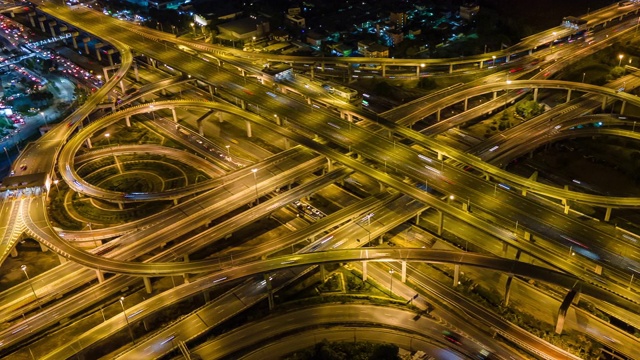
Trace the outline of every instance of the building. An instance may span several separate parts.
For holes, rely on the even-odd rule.
[[[459,9],[460,17],[466,20],[470,20],[474,18],[478,13],[480,9],[479,5],[472,3],[468,3],[460,6],[460,11]]]
[[[398,29],[402,28],[407,25],[407,13],[403,11],[391,11],[390,16],[390,22],[394,23],[396,27]]]
[[[331,50],[337,55],[346,57],[350,56],[353,50],[350,46],[347,45],[340,42],[339,43],[335,43],[327,45],[327,48]]]
[[[365,57],[376,58],[389,58],[389,49],[387,46],[381,45],[375,42],[370,42],[362,41],[358,43],[358,52]]]
[[[320,34],[312,31],[307,34],[306,38],[306,42],[312,46],[318,48],[322,47],[322,42],[326,40],[326,36]]]
[[[277,29],[271,33],[271,38],[276,41],[283,42],[290,41],[291,39],[291,35],[287,32],[283,30]]]
[[[296,7],[292,7],[288,8],[287,13],[289,15],[299,15],[301,12],[301,8],[298,6],[294,6]]]
[[[387,34],[393,45],[394,46],[400,43],[404,40],[404,33],[400,30],[394,30],[396,29],[387,31]]]
[[[261,18],[251,16],[253,17],[244,18],[224,23],[217,26],[219,33],[218,38],[225,40],[236,41],[244,41],[252,39],[254,37],[259,38],[267,35],[270,31],[270,27],[269,22]]]
[[[305,18],[302,17],[298,15],[285,14],[285,21],[290,25],[299,28],[304,28],[306,27]]]

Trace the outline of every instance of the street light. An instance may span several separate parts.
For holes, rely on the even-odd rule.
[[[47,124],[46,114],[45,116],[44,112],[40,112],[41,117],[42,116],[44,123],[45,121],[45,125],[48,129],[48,122]]]
[[[192,21],[190,24],[190,27],[191,25],[193,31],[193,35],[196,36],[195,25]]]
[[[394,270],[392,269],[389,270],[390,278],[390,296],[392,296],[392,285]]]
[[[624,56],[625,55],[621,54],[617,57],[619,58],[619,63],[618,67],[622,66],[621,65],[621,62]]]
[[[584,83],[585,79],[586,73],[583,73],[582,79],[582,83]]]
[[[123,303],[124,299],[124,297],[120,297],[119,301],[121,305],[124,317],[125,317],[126,322],[130,336],[132,340],[132,343],[135,344],[135,341],[132,330],[129,323]]]
[[[492,57],[492,66],[496,65],[495,64],[496,57],[494,54]]]
[[[108,142],[108,146],[110,147],[110,133],[106,133],[103,135],[107,138]]]
[[[27,266],[23,264],[20,268],[24,273],[30,286],[34,296],[38,304],[40,309],[42,309],[39,298],[37,296],[32,283],[30,281],[29,274],[28,276],[27,270]]]
[[[453,202],[455,198],[456,197],[452,194],[453,195],[450,195],[448,199],[449,199],[450,202]]]
[[[255,186],[256,200],[256,204],[259,204],[258,186],[257,180],[257,176],[256,174],[258,170],[257,168],[254,168],[250,170],[252,171],[254,178]]]

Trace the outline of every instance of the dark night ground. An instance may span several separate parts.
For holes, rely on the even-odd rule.
[[[578,16],[586,14],[589,7],[592,11],[619,1],[603,0],[479,0],[479,4],[490,6],[505,16],[514,18],[516,20],[521,20],[537,31],[560,25],[562,18],[566,16]]]

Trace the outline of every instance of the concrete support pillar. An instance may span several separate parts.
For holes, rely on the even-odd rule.
[[[601,106],[601,111],[604,111],[606,107],[606,104],[608,100],[608,97],[607,96],[603,96],[603,98]]]
[[[497,97],[497,91],[493,91],[493,99],[496,99]]]
[[[67,262],[69,260],[63,256],[62,256],[58,254],[58,258],[60,262],[60,264],[63,264]]]
[[[28,15],[31,26],[31,27],[35,28],[36,24],[35,23],[35,19],[36,13],[34,12],[30,12]]]
[[[105,279],[104,280],[104,275],[102,271],[98,270],[96,270],[96,276],[99,282],[99,283],[103,283]]]
[[[57,22],[52,20],[53,21],[49,21],[48,23],[50,30],[51,36],[54,37],[56,36],[55,27],[57,24]]]
[[[442,235],[443,231],[444,218],[444,214],[442,211],[438,211],[438,222],[437,235],[440,236]]]
[[[183,262],[188,263],[189,261],[189,256],[190,255],[186,254],[184,255],[183,256]]]
[[[422,212],[418,212],[416,215],[416,217],[415,221],[416,225],[419,225],[420,219],[420,215],[421,217]]]
[[[203,121],[201,120],[199,121],[197,121],[198,133],[202,136],[204,136]]]
[[[109,81],[109,74],[106,68],[103,68],[104,79],[105,82]]]
[[[407,274],[406,276],[407,263],[406,261],[402,261],[401,264],[401,280],[404,284],[406,281],[406,280]]]
[[[439,122],[441,119],[441,110],[439,107],[437,110],[437,121]]]
[[[571,98],[572,89],[568,89],[567,95],[566,102],[569,102]]]
[[[275,306],[274,302],[272,286],[271,279],[269,275],[270,274],[263,274],[264,279],[266,283],[266,287],[268,294],[268,296],[269,310],[273,310]]]
[[[39,16],[38,19],[40,27],[40,28],[43,33],[46,32],[44,24],[44,21],[46,21],[46,16]]]
[[[100,49],[105,46],[104,45],[103,43],[96,43],[94,47],[95,47],[96,59],[97,57],[98,62],[101,62],[102,60]]]
[[[437,159],[441,161],[445,160],[444,159],[444,156],[442,152],[437,152]]]
[[[145,289],[148,294],[151,294],[152,292],[152,285],[149,277],[143,277],[143,281],[145,286]]]
[[[125,122],[127,127],[131,127],[131,118],[130,116],[126,116],[125,118]]]
[[[511,60],[510,59],[511,54],[507,55],[506,58],[505,63],[507,63]]]
[[[460,266],[459,264],[455,264],[454,267],[454,274],[453,283],[453,287],[455,287],[458,285],[459,281],[460,270]]]
[[[453,64],[451,64],[453,63],[449,64],[449,73],[450,75],[453,71]]]
[[[126,90],[125,88],[124,81],[122,78],[119,83],[119,84],[121,88],[122,93],[124,94],[126,93],[125,89]]]
[[[503,257],[506,257],[508,251],[509,245],[507,242],[503,242],[502,244],[503,246]]]
[[[246,110],[246,104],[244,100],[240,99],[240,105],[241,109]]]
[[[482,61],[480,61],[479,64],[479,68],[482,69],[483,69],[484,62]]]
[[[77,35],[73,35],[75,36],[72,36],[72,41],[73,47],[76,51],[78,48],[77,39]]]
[[[84,46],[85,54],[88,55],[89,55],[89,50],[88,43],[89,43],[91,39],[88,37],[87,37],[82,38],[82,39]]]
[[[86,145],[90,150],[92,147],[91,138],[90,140],[89,136],[87,139],[86,137]]]
[[[288,138],[284,138],[284,146],[285,150],[291,149],[290,148],[290,142]]]
[[[179,203],[179,199],[176,198],[174,199],[173,200],[174,205],[178,205]]]
[[[570,209],[570,205],[569,207],[568,201],[564,200],[564,214],[569,214]]]
[[[251,122],[247,120],[244,122],[246,123],[246,127],[247,137],[252,137],[252,133]]]
[[[189,279],[189,275],[186,273],[183,274],[183,279],[185,284],[190,283]]]
[[[314,80],[315,64],[312,64],[310,67],[310,76],[312,81]]]
[[[420,66],[416,66],[416,77],[419,78],[420,76]]]
[[[624,114],[626,105],[626,101],[622,101],[620,113],[622,115]]]
[[[607,206],[605,215],[604,220],[605,222],[609,222],[610,220],[612,209],[611,207],[608,207]]]
[[[209,94],[210,94],[212,101],[214,97],[214,88],[210,85],[208,85]]]
[[[367,281],[368,274],[367,269],[367,263],[368,262],[364,261],[362,263],[362,282]]]
[[[11,257],[16,257],[18,256],[18,252],[15,246],[13,247],[12,248],[10,254]]]
[[[178,120],[177,114],[175,108],[171,108],[173,120],[174,120],[177,124]]]
[[[331,158],[327,158],[327,172],[329,172],[333,170],[333,167]]]
[[[538,90],[539,90],[538,88],[534,88],[533,99],[535,101],[537,101],[538,95]]]
[[[555,331],[557,334],[561,334],[563,329],[565,319],[567,311],[577,296],[579,300],[579,295],[581,291],[580,287],[577,282],[572,289],[568,292],[560,306],[558,313],[557,321]]]
[[[39,244],[40,248],[42,252],[47,252],[49,250],[44,244],[40,243]]]
[[[386,65],[382,64],[382,77],[386,77]]]
[[[326,279],[326,271],[324,263],[319,265],[320,270],[321,280],[323,283]]]
[[[118,203],[119,210],[123,210],[124,208],[124,204],[121,202]],[[116,161],[117,163],[117,160],[114,156],[114,158]]]
[[[530,241],[531,239],[531,234],[530,232],[525,230],[523,235],[524,239]]]
[[[505,289],[504,306],[508,306],[510,298],[510,294],[511,284],[513,279],[513,275],[509,275],[506,281]]]
[[[464,102],[464,111],[467,111],[468,109],[468,97],[465,97]]]
[[[108,49],[107,51],[107,55],[110,66],[114,66],[113,57],[113,55],[115,51],[112,49]],[[135,60],[133,64],[136,78],[136,81],[139,81],[138,76],[138,71],[136,63],[135,64]]]

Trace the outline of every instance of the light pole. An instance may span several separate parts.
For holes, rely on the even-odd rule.
[[[585,81],[585,79],[586,73],[583,73],[582,79],[582,83],[586,82]]]
[[[252,171],[254,178],[255,186],[256,200],[256,204],[259,204],[259,200],[258,189],[257,175],[256,174],[258,170],[257,168],[254,168],[250,170]]]
[[[38,304],[40,309],[42,309],[39,298],[37,296],[32,283],[30,281],[29,274],[28,276],[27,270],[27,266],[23,264],[20,268],[24,273],[26,277],[35,298]]]
[[[255,42],[256,38],[254,35],[252,38],[252,51],[255,47]]]
[[[394,270],[392,269],[389,270],[390,278],[390,290],[389,295],[392,296],[392,286]]]
[[[42,116],[44,123],[45,121],[45,125],[48,129],[48,122],[47,124],[46,114],[45,116],[44,112],[40,112],[41,117]]]
[[[124,299],[124,297],[120,297],[119,301],[121,305],[128,329],[133,344],[135,344],[135,341],[132,330],[129,323],[123,303]]]
[[[11,160],[6,147],[4,147],[4,151],[7,157],[8,161],[8,165],[10,166],[11,164]]]
[[[617,57],[619,58],[619,63],[618,67],[622,66],[621,65],[621,62],[624,56],[625,55],[621,54]]]
[[[454,195],[450,195],[448,198],[449,202],[450,203],[454,201],[455,197]]]

